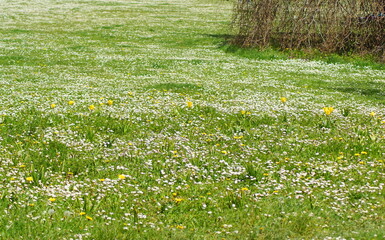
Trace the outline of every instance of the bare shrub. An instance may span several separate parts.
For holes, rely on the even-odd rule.
[[[350,52],[373,53],[385,57],[385,0],[238,0],[235,9],[235,25],[238,29],[239,33],[235,40],[236,43],[243,46],[257,46],[261,47],[272,46],[283,48],[297,49],[306,48],[317,48],[325,52]]]

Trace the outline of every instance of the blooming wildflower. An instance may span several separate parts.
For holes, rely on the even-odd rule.
[[[187,101],[186,103],[188,108],[192,108],[193,107],[193,103],[191,101]]]
[[[287,100],[287,98],[283,97],[280,98],[280,99],[282,103],[285,103]]]
[[[33,181],[33,177],[27,177],[26,180],[30,182]]]
[[[56,199],[52,197],[48,199],[51,203],[52,202],[56,201]]]
[[[93,219],[92,217],[88,216],[86,216],[86,219],[90,221],[94,220]]]
[[[364,155],[369,154],[367,152],[363,151],[362,150],[361,154]]]
[[[224,150],[222,151],[221,152],[221,153],[225,154],[229,153],[228,152]]]
[[[118,175],[118,178],[123,180],[123,179],[127,178],[123,175]]]
[[[70,105],[74,105],[75,102],[73,101],[68,101],[69,106]]]
[[[242,115],[246,114],[246,112],[247,111],[243,110],[241,112]]]
[[[51,104],[50,106],[51,108],[55,108],[56,106],[56,104]]]
[[[185,229],[186,227],[181,225],[177,225],[176,228],[179,229]]]
[[[358,156],[357,157],[361,155],[359,153],[355,153],[357,154],[354,154],[354,156]]]
[[[108,104],[109,106],[113,105],[113,100],[108,100],[107,102],[107,106]]]
[[[95,109],[95,106],[93,105],[91,105],[87,108],[92,111],[93,110]]]
[[[185,199],[180,198],[176,198],[174,199],[176,203],[179,203],[183,201]]]
[[[24,165],[21,165],[18,167],[22,168],[26,167],[26,165],[22,164]]]
[[[104,179],[99,179],[100,182],[104,182],[106,180]]]
[[[242,190],[240,191],[246,191],[250,190],[246,187],[244,187],[240,189]]]
[[[323,109],[326,115],[330,115],[334,110],[334,108],[332,107],[324,107]]]
[[[232,138],[237,139],[242,139],[244,137],[242,136],[235,136]]]
[[[377,114],[375,112],[371,112],[370,115],[371,116],[373,117]]]
[[[358,163],[364,165],[366,163],[363,161],[361,161]]]
[[[173,197],[177,196],[177,193],[172,193]]]
[[[86,214],[85,212],[80,212],[79,215],[82,216]]]

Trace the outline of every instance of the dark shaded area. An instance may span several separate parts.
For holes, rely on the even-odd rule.
[[[353,86],[349,86],[345,87],[332,87],[333,90],[338,91],[343,93],[347,93],[360,95],[364,97],[370,97],[371,99],[375,98],[373,99],[384,101],[385,99],[385,95],[384,86],[361,87],[357,86],[355,87]]]

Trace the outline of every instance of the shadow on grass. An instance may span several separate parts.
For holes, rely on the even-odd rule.
[[[362,87],[359,86],[355,87],[333,87],[330,89],[344,93],[348,93],[353,94],[360,95],[369,99],[375,100],[379,100],[384,101],[385,99],[385,94],[384,87],[382,86]]]

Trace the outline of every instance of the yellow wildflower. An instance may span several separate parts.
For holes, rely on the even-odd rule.
[[[176,198],[174,199],[176,203],[179,203],[183,201],[185,199],[180,198]]]
[[[118,178],[123,180],[123,179],[127,178],[123,175],[118,175]]]
[[[56,199],[52,197],[48,199],[51,203],[52,202],[56,201]]]
[[[92,111],[93,110],[95,109],[95,106],[93,105],[91,105],[87,108]]]
[[[56,104],[51,104],[50,106],[52,109],[56,107]]]
[[[192,108],[193,107],[193,103],[191,101],[187,101],[186,103],[188,108]]]
[[[186,227],[181,225],[177,225],[176,228],[179,229],[185,229]]]
[[[334,108],[332,107],[324,107],[323,109],[326,115],[330,115],[334,110]]]
[[[82,216],[86,214],[85,212],[80,212],[79,215]]]
[[[33,177],[27,177],[26,180],[30,182],[33,181]]]
[[[246,112],[247,111],[243,110],[241,112],[242,115],[246,114]]]
[[[93,219],[92,217],[88,216],[86,216],[86,219],[90,221],[94,220]]]
[[[240,191],[246,191],[250,190],[246,187],[244,187],[240,189],[242,190]]]
[[[70,105],[74,105],[75,102],[73,101],[68,101],[69,106]]]
[[[371,116],[373,117],[377,114],[375,112],[371,112],[370,115]]]
[[[107,102],[107,106],[108,104],[109,106],[113,105],[113,100],[108,100]]]
[[[285,103],[287,100],[287,98],[283,97],[280,98],[280,99],[282,103]]]

